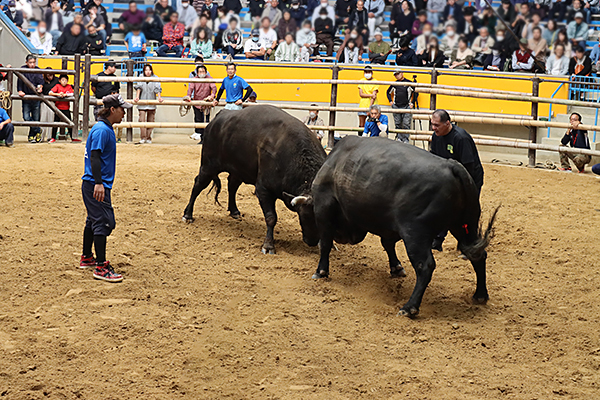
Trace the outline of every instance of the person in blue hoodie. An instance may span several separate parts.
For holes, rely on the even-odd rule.
[[[369,115],[366,121],[363,132],[363,136],[372,137],[383,135],[388,135],[388,130],[389,122],[387,116],[381,114],[381,108],[377,105],[372,105],[369,111]]]

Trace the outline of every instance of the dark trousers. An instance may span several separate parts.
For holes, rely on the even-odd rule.
[[[210,121],[210,114],[206,114],[205,115],[204,110],[193,107],[194,113],[194,122],[197,123],[205,123],[203,122],[209,123]],[[195,128],[195,133],[202,135],[203,135],[205,129],[203,128]]]
[[[111,190],[105,187],[105,197],[103,202],[97,201],[93,196],[95,183],[83,179],[82,184],[82,193],[83,201],[87,211],[86,225],[86,229],[91,229],[94,236],[109,236],[116,226],[114,212],[111,202]]]
[[[229,45],[228,45],[224,47],[225,52],[233,57],[237,54],[240,48],[239,46],[237,49],[235,49]]]
[[[52,137],[53,139],[57,139],[57,132],[59,128],[53,126],[52,131]],[[70,121],[71,119],[71,114],[70,110],[60,110]],[[62,121],[55,113],[54,122],[62,122]],[[68,134],[72,139],[72,128],[67,128]],[[63,134],[65,128],[60,128],[61,134]]]
[[[24,121],[35,121],[40,122],[40,101],[22,101],[22,107],[23,117]],[[30,140],[35,139],[36,135],[41,134],[41,129],[38,127],[29,127],[28,139]]]
[[[334,44],[333,39],[331,34],[324,33],[320,33],[316,35],[316,44],[321,45],[319,44],[324,44],[326,47],[327,51],[327,55],[328,57],[332,56]]]
[[[12,145],[14,141],[14,126],[11,124],[13,123],[9,123],[5,125],[0,130],[0,140],[4,140],[5,141],[5,145],[8,146]]]

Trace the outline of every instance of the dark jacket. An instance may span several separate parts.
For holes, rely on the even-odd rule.
[[[63,32],[67,31],[71,31],[70,30],[74,23],[72,20],[71,22],[70,22],[64,26]],[[83,24],[79,24],[81,29],[81,32],[84,33],[85,31],[85,26]]]
[[[36,88],[41,85],[42,87],[44,84],[43,74],[31,73],[23,73],[24,77],[32,83]],[[27,95],[35,95],[40,93],[30,90],[20,78],[17,82],[17,90],[23,92]],[[28,68],[26,64],[20,67],[23,68]],[[35,69],[39,69],[37,66]]]
[[[396,57],[396,65],[401,66],[419,66],[419,61],[417,56],[414,50],[409,47],[405,50],[399,50],[399,51]]]
[[[15,25],[16,26],[20,28],[22,27],[24,21],[23,12],[19,10],[15,11],[15,13],[14,14],[9,11],[11,10],[6,9],[5,12],[6,14],[9,18]]]
[[[107,36],[108,37],[112,36],[112,27],[111,23],[112,19],[109,18],[106,9],[101,3],[100,6],[97,6],[97,11],[99,15],[101,15],[105,22],[105,29]],[[89,9],[92,5],[96,5],[93,1],[89,1],[87,4],[85,9],[83,13],[84,16],[88,14],[89,14]]]
[[[501,7],[498,8],[498,15],[505,21],[509,23],[512,23],[516,17],[516,13],[514,9],[514,7],[511,3],[511,5],[508,10],[508,11],[505,12],[503,8]]]
[[[163,28],[163,23],[161,19],[157,15],[153,15],[152,20],[149,24],[145,19],[142,25],[142,30],[147,40],[153,40],[157,41],[162,42]]]
[[[402,2],[398,2],[394,4],[392,10],[390,20],[395,22],[394,26],[390,24],[390,29],[392,28],[399,33],[407,31],[411,34],[412,26],[416,18],[415,13],[411,11],[408,15],[409,16],[405,15],[401,7]]]
[[[483,69],[486,70],[493,64],[493,54],[488,54],[485,59],[483,65]],[[504,70],[504,66],[506,62],[506,56],[502,53],[499,55],[500,59],[500,63],[497,66],[501,72]]]
[[[577,62],[576,57],[572,57],[569,64],[569,75],[586,76],[588,76],[592,71],[592,66],[591,61],[589,57],[584,55],[583,70],[577,73],[575,73],[575,68],[577,64]]]
[[[240,0],[224,0],[223,5],[224,8],[229,11],[234,11],[235,14],[239,14],[242,8],[242,6],[240,2]]]
[[[324,34],[333,35],[334,33],[334,26],[333,21],[329,18],[323,19],[319,18],[314,22],[315,32],[317,34]]]
[[[443,51],[438,50],[433,61],[430,61],[430,56],[429,52],[425,52],[419,57],[421,62],[421,65],[427,67],[432,68],[434,67],[439,68],[443,68],[444,63],[445,61],[445,57]]]
[[[289,21],[285,21],[282,17],[279,22],[276,31],[279,39],[283,40],[288,32],[291,32],[294,36],[295,39],[297,29],[297,25],[295,20],[291,17]]]
[[[49,95],[49,93],[58,83],[59,85],[59,80],[56,76],[49,82],[44,81],[42,92],[42,94],[47,95]]]
[[[92,55],[104,55],[104,43],[100,34],[96,34],[96,36],[92,37],[88,35],[84,44],[85,48],[85,53]]]
[[[356,8],[351,14],[349,22],[349,29],[357,28],[359,31],[367,27],[368,17],[368,12],[364,7],[363,10],[359,12]]]
[[[252,17],[261,16],[264,9],[265,4],[264,0],[249,0],[248,4],[250,12],[250,13]]]
[[[159,2],[155,6],[155,13],[160,16],[163,16],[163,22],[167,23],[168,22],[170,21],[170,16],[175,12],[174,8],[169,5],[165,8],[163,8]]]
[[[49,8],[45,10],[44,18],[44,22],[45,20],[47,26],[47,30],[50,31],[52,23],[52,14],[53,14],[52,10]],[[58,21],[57,19],[59,30],[63,32],[64,26],[62,15],[60,12],[57,12],[58,16]]]
[[[83,54],[86,48],[86,37],[82,32],[77,36],[73,36],[70,31],[65,31],[59,38],[57,42],[56,49],[59,55],[66,55]]]
[[[356,6],[356,0],[337,0],[335,6],[335,15],[340,18],[346,18],[350,16],[353,10],[355,10]]]
[[[574,130],[570,129],[568,133],[565,134],[561,140],[561,144],[565,146],[568,144],[573,148],[590,149],[589,138],[588,140],[587,131],[578,129]]]
[[[442,18],[442,22],[447,22],[449,17],[451,8],[453,8],[453,18],[456,22],[457,32],[462,32],[464,29],[464,18],[463,14],[462,9],[459,5],[455,3],[454,6],[446,5],[443,11]]]
[[[290,12],[292,19],[294,19],[298,27],[302,27],[301,26],[303,22],[306,18],[306,7],[301,5],[297,10],[290,8],[288,11]],[[251,1],[251,5],[253,2],[255,1]]]
[[[401,108],[407,108],[412,101],[414,90],[411,86],[389,86],[386,93],[389,103]],[[401,82],[407,83],[410,82],[408,79],[404,78]]]

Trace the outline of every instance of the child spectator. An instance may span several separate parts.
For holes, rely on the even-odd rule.
[[[300,0],[292,0],[290,9],[289,10],[292,18],[296,22],[296,26],[301,26],[305,20],[307,15],[305,6],[300,4]],[[346,3],[346,1],[341,0],[337,2],[342,2]]]
[[[135,104],[141,100],[158,100],[159,102],[163,102],[161,95],[162,89],[159,82],[139,82],[134,85],[134,90],[136,90],[136,96],[134,100]],[[139,117],[139,122],[148,122],[150,123],[155,121],[156,105],[138,105]],[[140,143],[152,144],[152,134],[153,128],[145,128],[141,127],[140,132],[141,138]],[[155,77],[152,66],[149,64],[145,64],[143,71],[143,77]]]
[[[346,45],[343,50],[343,59],[339,61],[347,64],[358,64],[361,56],[354,40],[352,39],[347,41]]]
[[[213,48],[212,42],[207,35],[206,30],[201,28],[197,30],[197,34],[195,39],[191,41],[191,48],[190,52],[191,56],[202,56],[203,60],[212,58]]]
[[[84,52],[86,47],[86,38],[81,31],[80,25],[74,24],[69,31],[65,31],[60,37],[56,45],[56,53],[60,55],[69,55],[80,54]]]
[[[49,93],[49,95],[63,99],[73,97],[74,93],[73,87],[68,82],[68,75],[62,74],[59,78],[59,84],[54,86]],[[70,120],[72,119],[70,109],[70,101],[57,101],[55,104],[58,109]],[[57,132],[58,128],[54,127],[52,129],[52,137],[49,141],[49,143],[54,143],[57,138]],[[82,142],[77,137],[73,137],[73,132],[72,128],[68,128],[68,133],[71,138],[72,142]],[[61,120],[56,114],[53,121],[60,122]],[[60,133],[64,132],[62,127]]]
[[[141,58],[145,56],[146,52],[146,45],[147,41],[145,36],[140,30],[139,25],[136,25],[132,27],[132,30],[125,37],[124,42],[129,54],[129,58]]]
[[[241,52],[243,49],[242,45],[243,39],[243,34],[241,30],[237,28],[237,18],[231,18],[230,20],[228,29],[223,33],[223,51],[233,58],[236,54]]]

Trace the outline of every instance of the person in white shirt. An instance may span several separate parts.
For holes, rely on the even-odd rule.
[[[336,20],[335,16],[335,12],[334,8],[330,5],[329,4],[328,0],[320,0],[320,5],[316,7],[315,8],[312,15],[312,24],[314,28],[314,25],[315,21],[319,19],[319,13],[322,8],[325,8],[327,11],[327,15],[334,23],[334,25]]]
[[[275,54],[275,61],[280,62],[297,62],[300,54],[298,45],[294,41],[293,34],[289,31],[285,36],[285,41],[279,44]]]
[[[244,52],[247,59],[262,59],[266,51],[265,47],[260,38],[260,34],[259,29],[254,28],[251,32],[251,38],[245,41],[244,48]]]
[[[53,45],[53,38],[51,34],[47,31],[47,27],[45,21],[40,21],[35,31],[31,33],[30,40],[32,44],[36,49],[41,50],[43,55],[48,55],[51,53]]]
[[[546,73],[550,75],[568,75],[569,64],[570,60],[569,57],[565,56],[565,50],[564,45],[560,44],[555,44],[553,54],[551,54],[546,63]]]
[[[261,27],[259,35],[260,40],[264,46],[266,50],[265,59],[269,59],[274,52],[278,44],[276,32],[271,28],[271,22],[268,17],[264,17],[261,21]]]
[[[194,8],[190,6],[190,0],[182,0],[181,5],[178,9],[179,18],[179,22],[183,23],[187,31],[190,32],[192,27],[198,18],[198,14]]]
[[[302,28],[297,33],[297,43],[300,48],[300,62],[309,62],[310,56],[312,55],[314,47],[316,46],[316,35],[312,30],[311,21],[305,21]]]

